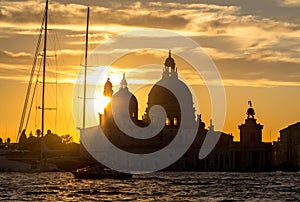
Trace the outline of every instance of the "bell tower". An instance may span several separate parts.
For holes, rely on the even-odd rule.
[[[103,94],[106,98],[107,97],[111,98],[113,93],[112,87],[113,88],[111,81],[110,83],[110,79],[109,76],[104,86],[104,90]]]
[[[99,114],[100,118],[99,116],[100,122],[100,126],[103,128],[109,126],[111,126],[113,123],[112,119],[113,121],[111,106],[111,100],[106,106],[104,109],[104,114]],[[113,86],[111,82],[110,83],[110,78],[108,77],[106,82],[104,86],[104,88],[103,95],[111,99],[112,98],[113,90]]]

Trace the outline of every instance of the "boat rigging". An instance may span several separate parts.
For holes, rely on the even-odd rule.
[[[46,0],[45,9],[41,26],[39,31],[39,35],[34,56],[33,63],[31,70],[30,77],[23,106],[23,109],[17,135],[17,142],[18,142],[23,132],[32,124],[32,109],[34,105],[34,102],[36,102],[36,111],[41,111],[35,114],[35,122],[34,129],[40,129],[42,138],[46,133],[46,124],[47,126],[49,121],[50,125],[54,127],[54,122],[48,120],[48,116],[46,116],[46,111],[55,111],[55,130],[56,130],[58,111],[57,112],[58,104],[58,99],[57,97],[60,89],[57,88],[58,84],[57,71],[57,60],[56,47],[53,43],[53,47],[56,53],[51,55],[48,54],[49,50],[48,40],[49,36],[48,22],[49,16],[48,10],[49,6],[49,0]],[[55,56],[55,63],[56,69],[52,71],[48,66],[53,61],[46,58]],[[51,84],[55,84],[56,87],[49,88]],[[64,102],[62,102],[63,106],[60,108],[64,111]],[[56,34],[54,40],[57,41]],[[45,106],[47,105],[56,105],[54,106]],[[62,99],[64,95],[61,93]],[[62,117],[66,118],[65,116]]]

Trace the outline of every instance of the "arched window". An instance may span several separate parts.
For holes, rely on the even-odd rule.
[[[174,117],[173,122],[174,125],[178,125],[178,121],[177,117]]]
[[[168,117],[166,117],[166,125],[170,125],[170,118]]]

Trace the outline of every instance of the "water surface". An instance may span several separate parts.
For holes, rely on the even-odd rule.
[[[75,179],[71,173],[57,172],[52,173],[0,173],[0,200],[44,201],[89,201],[93,200],[112,201],[182,201],[241,201],[245,200],[250,201],[300,201],[300,172],[294,173],[275,172],[269,173],[243,173],[187,172],[167,172],[155,173],[144,175],[137,175],[129,180],[113,180],[109,179],[99,180],[87,180]]]

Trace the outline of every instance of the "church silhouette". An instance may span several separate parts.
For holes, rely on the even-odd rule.
[[[168,89],[162,86],[171,85],[180,90],[188,100],[188,104],[184,108],[192,121],[199,121],[198,131],[195,139],[193,143],[184,155],[165,170],[184,171],[265,171],[271,169],[272,160],[271,157],[272,147],[271,143],[262,143],[262,132],[263,126],[257,123],[254,117],[255,113],[251,103],[247,113],[247,117],[244,124],[239,125],[240,133],[240,142],[234,142],[232,135],[221,132],[219,140],[213,151],[204,159],[200,160],[197,156],[209,129],[215,133],[212,120],[208,129],[205,127],[205,123],[201,119],[201,114],[195,116],[195,109],[193,105],[193,98],[191,92],[184,82],[179,79],[175,61],[172,57],[170,50],[169,55],[166,59],[163,68],[162,77],[151,89],[148,95],[147,107],[140,121],[138,118],[138,102],[134,94],[131,93],[128,88],[125,74],[123,74],[123,78],[120,83],[120,87],[118,91],[114,93],[112,84],[109,78],[105,84],[103,95],[111,98],[111,101],[104,110],[104,114],[99,114],[99,118],[100,126],[103,130],[106,136],[115,146],[128,152],[139,154],[150,153],[162,149],[172,141],[178,132],[181,122],[181,111],[179,103],[174,94]],[[125,109],[132,122],[139,127],[147,127],[150,123],[149,113],[151,108],[156,105],[162,106],[166,112],[166,117],[165,124],[162,130],[155,136],[146,140],[134,138],[123,133],[118,127],[114,119],[113,113],[118,113],[118,110],[112,112],[112,103],[120,109]],[[129,99],[129,103],[125,101]]]

